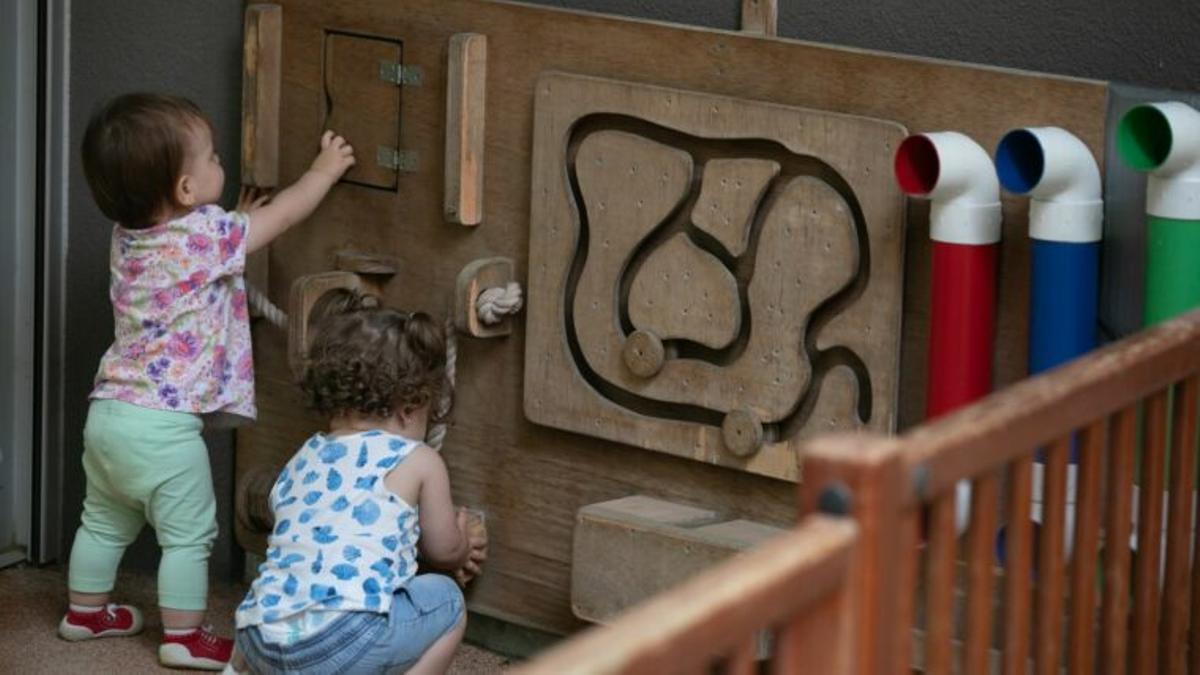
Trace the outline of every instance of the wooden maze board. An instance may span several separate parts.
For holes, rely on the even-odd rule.
[[[479,0],[365,0],[353,3],[284,0],[280,148],[280,184],[298,179],[315,154],[315,141],[327,120],[339,120],[356,147],[361,167],[333,192],[312,217],[270,246],[269,296],[284,304],[293,279],[333,269],[339,252],[351,250],[397,257],[400,273],[384,286],[390,304],[442,314],[449,305],[459,271],[474,260],[501,255],[515,260],[517,279],[530,282],[531,187],[537,85],[551,71],[896,122],[913,132],[958,129],[992,148],[1006,130],[1019,125],[1060,125],[1079,135],[1102,159],[1105,84],[825,47],[798,42]],[[527,421],[524,409],[527,323],[519,316],[511,336],[482,340],[460,339],[456,417],[444,450],[457,501],[486,511],[492,547],[488,570],[468,594],[473,610],[556,633],[579,627],[569,608],[571,544],[577,510],[585,505],[641,493],[761,522],[787,525],[796,513],[793,483],[543,426]],[[473,229],[446,222],[443,212],[447,52],[452,36],[466,32],[487,35],[487,99],[482,223]],[[238,433],[238,478],[280,466],[321,422],[306,412],[289,374],[284,334],[260,322],[255,331],[260,421]],[[900,428],[919,422],[923,403],[929,268],[927,206],[913,201],[908,208],[898,418]],[[1025,201],[1006,197],[997,347],[997,383],[1006,384],[1024,375],[1028,264]],[[379,87],[379,53],[423,69],[421,86]],[[377,148],[391,145],[416,154],[416,170],[389,174],[376,166]],[[687,330],[695,340],[719,345],[737,326],[655,325],[660,331]],[[239,503],[238,540],[249,550],[261,551],[265,541]],[[738,248],[737,233],[714,226],[713,237]],[[362,82],[327,83],[334,73],[361,72]],[[646,282],[635,297],[647,298],[662,290]],[[759,162],[745,176],[774,169]]]

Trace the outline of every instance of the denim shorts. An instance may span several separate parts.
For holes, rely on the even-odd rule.
[[[268,674],[303,673],[307,675],[384,673],[403,672],[410,668],[433,643],[456,626],[464,616],[464,600],[460,589],[450,577],[434,574],[426,574],[412,578],[406,587],[395,592],[389,615],[367,612],[349,612],[335,620],[315,635],[292,645],[284,646],[264,641],[258,629],[252,626],[237,631],[236,645],[253,672]]]

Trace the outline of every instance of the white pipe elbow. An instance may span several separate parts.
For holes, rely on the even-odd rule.
[[[909,136],[897,149],[894,166],[895,173],[900,189],[910,196],[929,198],[932,202],[930,217],[931,225],[931,239],[947,243],[981,245],[999,242],[1001,233],[1001,207],[999,199],[999,184],[990,158],[985,150],[969,137],[957,132],[938,132]]]
[[[1100,170],[1090,150],[1078,137],[1059,127],[1018,128],[1005,135],[997,147],[995,164],[1000,183],[1011,192],[1030,196],[1030,236],[1037,240],[1079,243],[1097,242],[1102,238],[1103,220],[1103,206]]]
[[[1148,172],[1146,211],[1152,216],[1186,220],[1200,220],[1200,112],[1188,105],[1180,102],[1161,102],[1136,106],[1123,116],[1118,127],[1117,138],[1118,152],[1133,169]]]

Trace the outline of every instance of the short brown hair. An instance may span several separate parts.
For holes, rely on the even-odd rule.
[[[175,206],[174,189],[186,159],[190,127],[200,124],[212,126],[197,105],[186,98],[150,93],[131,93],[114,98],[93,114],[85,131],[82,146],[83,170],[95,202],[106,217],[130,229],[143,229],[154,224],[154,220],[165,207]]]
[[[382,307],[377,297],[341,290],[329,293],[315,305],[312,313],[315,333],[306,357],[302,386],[313,409],[327,417],[352,413],[373,417],[385,417],[397,412],[403,413],[436,403],[448,388],[446,376],[446,342],[443,329],[425,313],[408,313]]]

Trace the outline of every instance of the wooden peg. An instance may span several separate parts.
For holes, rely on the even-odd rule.
[[[444,213],[446,219],[451,222],[471,226],[481,224],[483,216],[483,182],[485,130],[487,52],[487,35],[465,33],[451,36],[448,67]]]
[[[454,315],[456,329],[473,337],[484,338],[505,336],[511,333],[511,321],[506,320],[494,325],[486,325],[481,322],[477,313],[476,306],[480,293],[489,288],[502,287],[515,280],[513,260],[502,257],[475,260],[465,266],[458,276],[456,285]]]
[[[626,339],[622,352],[623,359],[628,369],[635,375],[642,378],[648,378],[657,374],[661,369],[665,361],[666,355],[663,343],[659,337],[650,331],[636,330]]]
[[[777,19],[778,13],[777,0],[742,0],[742,10],[741,31],[749,33],[753,33],[774,38],[777,34]]]
[[[243,184],[263,188],[275,187],[278,183],[280,86],[282,58],[282,8],[275,4],[265,3],[248,5],[244,18],[242,117],[242,150],[241,179]]]
[[[364,291],[370,289],[359,275],[345,271],[336,271],[303,276],[294,281],[291,290],[289,314],[288,359],[293,375],[298,379],[303,375],[304,361],[309,345],[309,319],[315,304],[328,292],[340,289]]]
[[[739,457],[749,457],[760,449],[764,440],[764,428],[758,417],[754,412],[747,409],[739,409],[728,413],[724,419],[722,426],[722,436],[725,447],[733,454]]]

